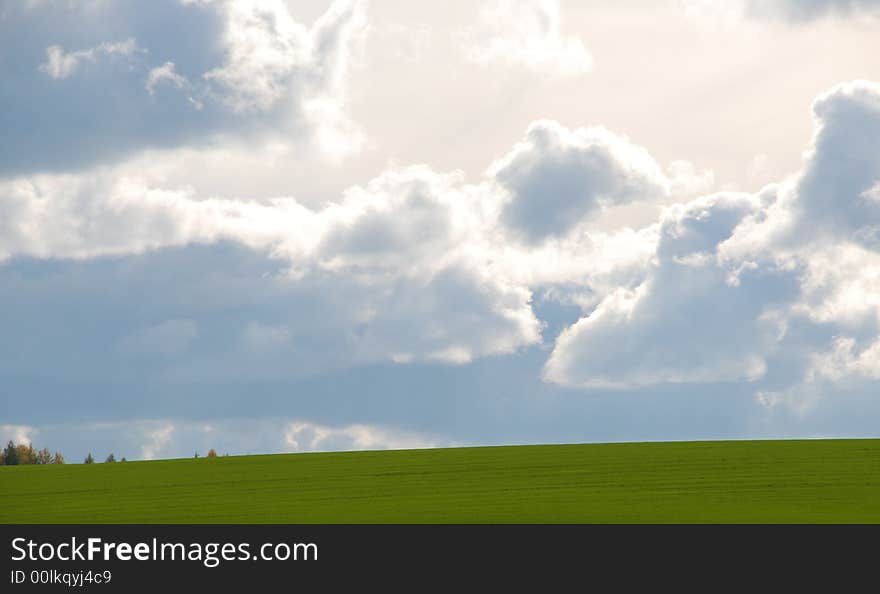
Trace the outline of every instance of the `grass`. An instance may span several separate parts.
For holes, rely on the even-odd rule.
[[[804,441],[741,441],[525,446],[249,456],[83,465],[0,467],[0,523],[302,523],[643,522],[880,522],[880,440],[808,440]]]

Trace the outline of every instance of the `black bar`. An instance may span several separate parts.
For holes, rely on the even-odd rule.
[[[615,592],[648,585],[704,585],[708,592],[735,584],[750,591],[762,591],[772,583],[784,588],[807,578],[812,586],[832,578],[838,587],[858,578],[860,569],[872,581],[876,555],[871,545],[880,532],[875,526],[782,526],[496,525],[2,525],[0,531],[4,545],[0,592],[37,591],[168,591],[252,591],[299,591],[308,586],[330,593],[343,586],[361,585],[366,593],[387,588],[419,592],[444,587],[457,592],[472,592],[473,581],[547,591],[595,591],[599,581],[615,584]],[[86,543],[80,551],[85,557],[89,538],[100,538],[100,551],[93,560],[12,560],[29,552],[26,541],[34,541],[31,551],[48,556],[50,551],[69,557],[71,547],[57,545]],[[153,538],[157,544],[182,544],[193,560],[153,560]],[[121,543],[150,548],[149,560],[121,560],[114,555]],[[317,548],[290,550],[288,560],[264,560],[259,554],[277,555],[273,545],[291,546],[313,544]],[[220,556],[222,543],[234,545],[236,560],[208,559]],[[110,584],[94,581],[105,572],[111,572]],[[103,545],[112,542],[109,559],[103,557]],[[68,585],[75,580],[87,580],[90,574],[93,581],[76,586]],[[566,584],[580,584],[588,590],[568,588]],[[847,567],[844,575],[834,568]],[[283,546],[277,556],[286,554]]]

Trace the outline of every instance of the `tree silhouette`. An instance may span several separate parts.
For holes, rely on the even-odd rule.
[[[48,448],[44,448],[38,451],[34,448],[32,444],[16,444],[10,439],[7,444],[0,452],[0,465],[33,465],[64,464],[64,458],[60,453],[56,452],[54,458]]]
[[[26,445],[24,444],[18,444],[15,448],[17,455],[18,464],[24,465],[35,464],[36,452],[31,444]]]
[[[52,455],[48,448],[43,448],[37,452],[34,459],[32,463],[42,465],[50,464],[52,461]]]
[[[85,459],[84,462],[84,464],[92,464],[94,463],[94,459],[91,453],[89,453]]]
[[[14,443],[11,439],[4,450],[4,457],[6,465],[19,465],[20,463],[18,452]]]
[[[117,462],[113,453],[110,453],[105,460],[105,463],[112,463]]]

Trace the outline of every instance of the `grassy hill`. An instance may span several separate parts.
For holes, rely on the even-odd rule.
[[[565,445],[249,456],[85,465],[0,467],[0,523],[264,523],[631,522],[880,522],[880,440],[812,440]]]

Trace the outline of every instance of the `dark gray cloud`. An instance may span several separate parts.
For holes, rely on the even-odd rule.
[[[487,281],[467,266],[443,266],[412,279],[407,272],[375,272],[370,269],[312,270],[300,276],[289,274],[290,263],[233,243],[222,243],[167,249],[136,256],[94,258],[75,262],[15,258],[0,266],[0,309],[5,333],[19,338],[0,342],[0,373],[94,380],[141,381],[151,377],[197,382],[259,378],[293,378],[311,376],[354,365],[384,361],[462,363],[491,354],[508,353],[539,340],[538,325],[528,306],[528,292]]]
[[[876,0],[747,0],[747,10],[751,16],[781,18],[795,22],[804,22],[830,16],[847,16],[863,12],[875,12],[880,11],[880,1]]]
[[[125,0],[118,2],[87,3],[69,2],[5,3],[0,28],[0,76],[5,81],[0,90],[0,125],[4,130],[4,142],[0,143],[0,174],[76,168],[99,162],[113,161],[136,149],[152,146],[172,146],[226,126],[223,111],[211,103],[201,111],[194,109],[183,94],[169,93],[148,94],[144,87],[149,68],[171,60],[181,74],[198,79],[201,73],[224,58],[218,42],[223,22],[216,10],[184,5],[175,0],[159,0],[147,4]],[[132,38],[146,52],[85,63],[72,75],[58,80],[39,69],[47,58],[46,49],[54,45],[72,51]]]
[[[313,124],[303,110],[302,102],[311,96],[339,92],[340,69],[345,69],[349,35],[357,9],[353,3],[339,3],[310,31],[292,20],[281,2],[269,2],[252,9],[265,18],[236,22],[229,2],[183,3],[178,0],[95,2],[69,2],[45,0],[33,2],[6,2],[0,8],[0,123],[5,138],[0,145],[0,176],[40,171],[68,170],[113,162],[143,148],[209,144],[221,135],[255,136],[283,132],[292,137],[307,137]],[[285,64],[267,75],[263,65],[234,70],[235,77],[221,80],[216,76],[237,66],[230,28],[246,29],[247,39],[278,47],[276,54],[255,52],[254,57]],[[271,84],[274,93],[254,109],[239,110],[229,101],[243,88],[261,89]],[[91,53],[92,58],[81,58],[74,69],[62,76],[46,64],[52,52],[73,55]],[[180,84],[149,84],[151,71],[171,63]],[[125,54],[100,49],[132,39],[138,49]],[[274,26],[283,20],[287,28]]]

